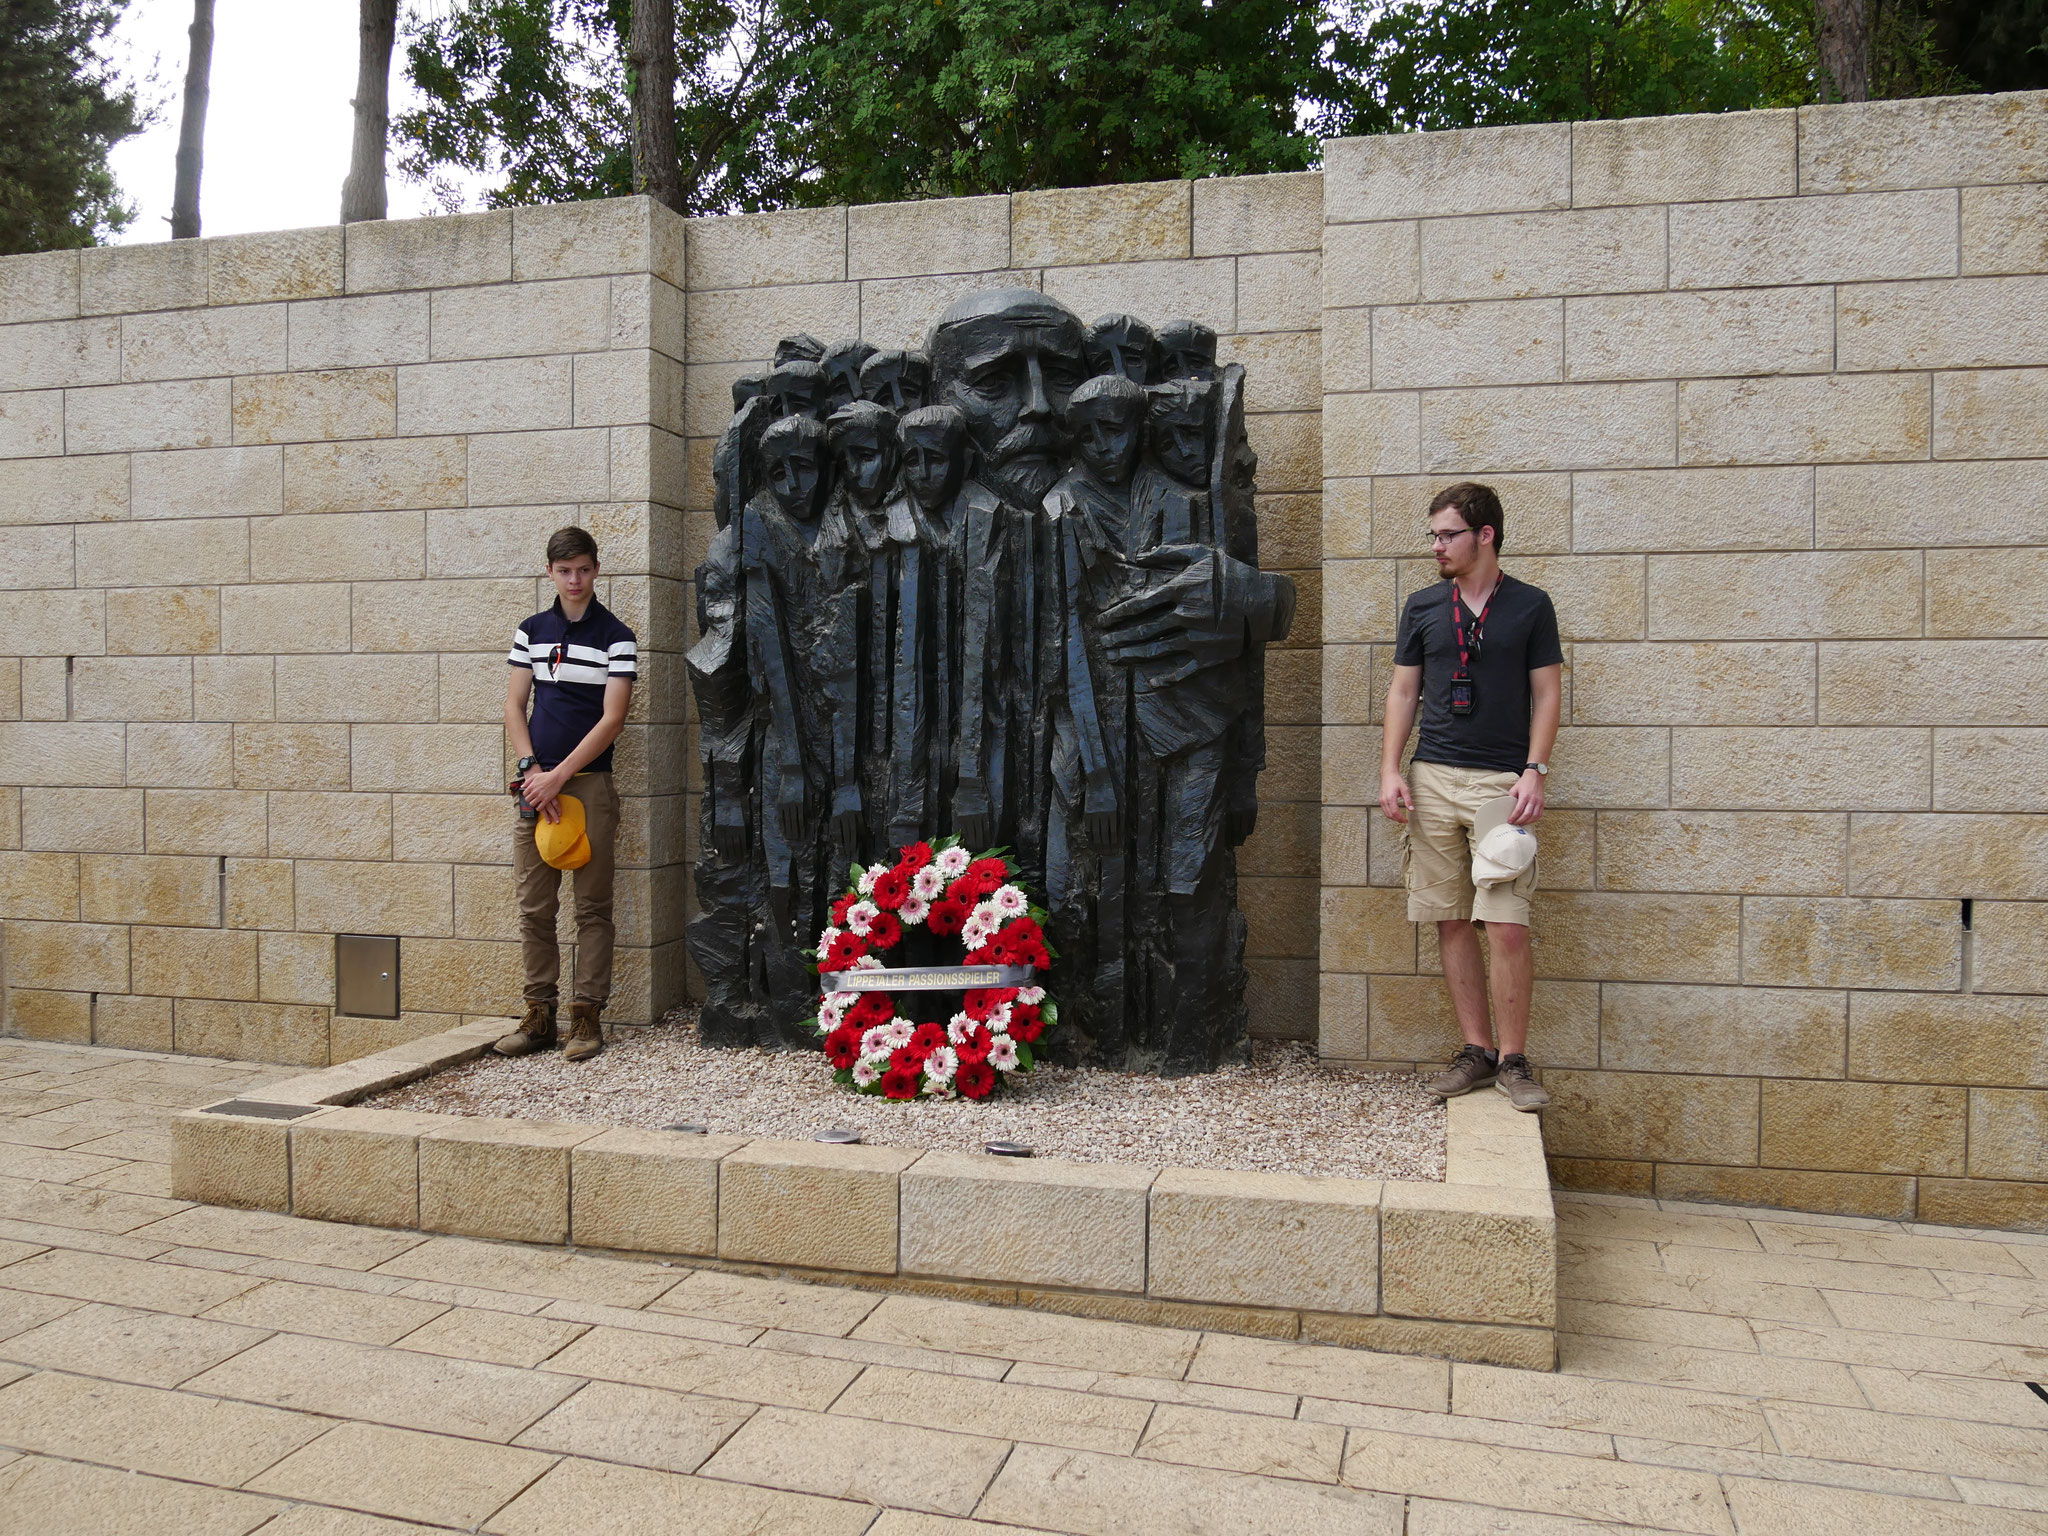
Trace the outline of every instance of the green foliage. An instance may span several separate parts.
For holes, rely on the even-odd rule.
[[[94,245],[133,221],[134,209],[122,201],[107,162],[110,147],[140,130],[147,120],[134,95],[98,57],[95,50],[116,24],[127,0],[0,0],[0,121],[7,129],[0,137],[0,254]]]
[[[1940,62],[1989,91],[2048,89],[2048,0],[1935,0],[1928,11],[1933,25],[1932,45]]]

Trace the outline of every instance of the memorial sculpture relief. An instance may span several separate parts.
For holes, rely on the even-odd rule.
[[[700,638],[687,658],[699,713],[704,792],[692,953],[708,985],[702,1031],[710,1044],[812,1047],[818,981],[804,958],[851,863],[881,859],[905,843],[956,833],[973,851],[1004,847],[1047,902],[1063,1012],[1053,1055],[1118,1068],[1186,1074],[1245,1054],[1244,919],[1237,906],[1236,849],[1253,832],[1264,749],[1263,651],[1288,633],[1296,597],[1289,577],[1259,570],[1254,456],[1245,440],[1242,368],[1217,364],[1214,332],[1185,320],[1154,330],[1132,315],[1082,320],[1037,291],[1001,290],[966,295],[940,316],[922,353],[786,337],[769,371],[734,385],[734,416],[714,451],[716,535],[697,577]]]

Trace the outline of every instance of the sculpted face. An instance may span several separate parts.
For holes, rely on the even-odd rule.
[[[912,495],[927,512],[935,512],[948,503],[957,492],[964,467],[964,447],[955,434],[939,426],[908,426],[903,431],[903,478]]]
[[[995,290],[965,296],[948,309],[935,328],[928,350],[933,360],[936,400],[961,410],[990,484],[1010,500],[1027,505],[1038,503],[1061,474],[1063,438],[1059,423],[1070,393],[1088,377],[1079,318],[1053,300],[1030,290]]]
[[[775,368],[766,378],[764,391],[774,417],[805,416],[822,421],[824,398],[824,377],[817,365],[799,362]]]
[[[859,375],[864,399],[885,406],[901,415],[931,404],[931,373],[929,360],[922,354],[898,351],[884,351],[876,354],[863,365]]]
[[[816,520],[822,508],[823,465],[818,447],[809,441],[785,441],[774,443],[764,455],[767,487],[786,514],[801,522],[808,523]]]
[[[1074,449],[1092,474],[1103,483],[1116,488],[1126,484],[1134,470],[1140,441],[1141,412],[1118,401],[1102,401],[1075,408],[1072,414]]]
[[[825,378],[824,401],[828,415],[863,397],[860,378],[862,366],[874,355],[875,348],[856,340],[838,342],[826,350],[821,360]]]
[[[865,507],[872,508],[882,501],[894,480],[898,459],[897,447],[871,426],[860,424],[838,434],[834,449],[841,480],[854,499]]]
[[[1165,472],[1183,484],[1199,487],[1207,481],[1209,473],[1208,423],[1210,402],[1207,393],[1194,390],[1175,390],[1156,397],[1149,422],[1154,455]]]

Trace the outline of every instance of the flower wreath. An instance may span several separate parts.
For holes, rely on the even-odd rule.
[[[900,848],[895,865],[852,866],[852,885],[831,904],[830,924],[820,934],[815,955],[820,973],[884,968],[880,956],[902,944],[907,930],[921,926],[937,938],[958,938],[965,951],[961,964],[1048,968],[1052,959],[1041,925],[1046,915],[1016,882],[1016,868],[998,851],[974,858],[950,836],[936,846],[920,841]],[[919,1021],[898,1012],[897,994],[881,991],[843,991],[822,994],[816,1025],[837,1081],[861,1093],[894,1098],[987,1098],[1007,1075],[1034,1069],[1032,1045],[1057,1018],[1056,1006],[1039,985],[966,990],[962,1009],[946,1024]]]

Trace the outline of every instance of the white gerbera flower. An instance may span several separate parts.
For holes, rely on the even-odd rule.
[[[958,1063],[957,1053],[949,1047],[942,1047],[925,1057],[925,1072],[934,1082],[949,1083],[956,1072]]]
[[[911,882],[911,894],[921,900],[928,903],[940,894],[945,884],[945,876],[936,866],[928,864],[917,871]]]
[[[880,908],[871,901],[864,900],[849,907],[845,915],[846,924],[854,933],[864,936],[868,934],[875,917],[879,915]]]
[[[899,1017],[894,1019],[888,1024],[881,1027],[882,1034],[891,1050],[910,1044],[914,1034],[914,1027],[910,1022]]]
[[[872,894],[875,881],[891,867],[887,864],[877,863],[864,870],[857,879],[856,887],[860,894],[865,897]]]
[[[842,1014],[853,1007],[860,997],[860,993],[849,991],[840,991],[827,995],[825,1001],[839,1010]]]
[[[1020,989],[1017,996],[1017,1002],[1028,1005],[1036,1005],[1042,1002],[1045,996],[1044,988],[1034,985]]]
[[[879,958],[870,954],[862,956],[855,960],[849,969],[859,970],[882,969],[884,964]]]
[[[841,935],[841,929],[829,925],[820,932],[817,948],[821,954]]]
[[[851,1069],[852,1080],[857,1086],[865,1088],[876,1082],[881,1074],[881,1067],[874,1060],[864,1057]]]
[[[874,1026],[864,1031],[861,1040],[861,1050],[864,1055],[885,1055],[890,1049],[885,1040],[885,1026]]]
[[[928,916],[930,907],[928,902],[913,896],[906,899],[898,911],[899,918],[905,926],[920,926]]]
[[[932,866],[938,868],[945,879],[949,881],[965,871],[971,861],[971,857],[964,847],[956,845],[938,852]]]
[[[840,1026],[844,1017],[844,1009],[835,1004],[829,996],[821,1005],[818,1016],[818,1025],[821,1033],[827,1033]]]
[[[965,1042],[969,1030],[973,1027],[974,1021],[964,1012],[954,1014],[947,1027],[948,1040],[955,1046]]]
[[[1006,884],[997,889],[988,900],[1003,916],[1014,916],[1024,913],[1028,908],[1029,903],[1023,892],[1014,885]]]
[[[953,1082],[949,1080],[936,1080],[927,1075],[924,1081],[924,1089],[927,1096],[934,1099],[949,1100],[956,1096]]]
[[[976,907],[964,924],[961,935],[963,944],[968,951],[979,948],[998,932],[999,920],[986,910],[987,903]]]
[[[992,1033],[1002,1034],[1008,1030],[1011,1018],[1011,1004],[1004,1003],[996,1006],[991,1012],[986,1022]]]
[[[992,1043],[988,1057],[989,1064],[999,1071],[1005,1072],[1014,1071],[1020,1062],[1015,1042],[1006,1035],[997,1035]]]

